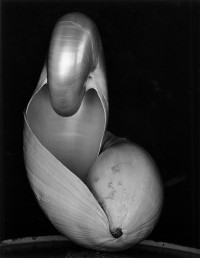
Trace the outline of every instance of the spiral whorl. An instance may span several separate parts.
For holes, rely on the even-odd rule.
[[[100,47],[100,38],[97,29],[92,21],[87,17],[78,13],[72,13],[67,15],[66,15],[59,20],[53,32],[49,51],[47,67],[47,78],[50,94],[51,104],[56,113],[63,116],[71,116],[77,112],[82,102],[83,97],[85,93],[85,84],[91,72],[93,72],[97,66],[99,57]]]

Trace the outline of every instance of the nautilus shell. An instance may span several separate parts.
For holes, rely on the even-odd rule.
[[[149,235],[155,226],[161,211],[163,196],[162,185],[157,168],[150,155],[141,148],[123,138],[117,138],[106,130],[108,115],[108,96],[102,44],[97,28],[89,18],[79,13],[70,13],[61,18],[56,25],[52,35],[47,59],[42,72],[37,86],[28,104],[24,117],[24,157],[28,178],[34,193],[41,208],[55,227],[68,238],[80,245],[97,250],[112,251],[123,250],[141,241]]]

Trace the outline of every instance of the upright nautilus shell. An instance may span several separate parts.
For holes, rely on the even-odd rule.
[[[55,227],[68,238],[80,245],[97,250],[112,251],[123,250],[141,241],[149,235],[155,226],[161,210],[163,198],[162,184],[155,164],[149,154],[140,147],[123,138],[117,138],[106,130],[108,115],[108,96],[102,44],[97,28],[89,18],[79,13],[70,13],[60,19],[56,25],[52,35],[47,59],[42,72],[37,86],[28,104],[24,117],[25,121],[24,128],[24,159],[30,184],[41,208]]]

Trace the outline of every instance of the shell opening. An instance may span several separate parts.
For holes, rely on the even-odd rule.
[[[27,120],[31,129],[36,136],[45,148],[49,150],[58,160],[75,174],[84,182],[85,182],[87,175],[99,152],[100,145],[105,128],[105,117],[103,107],[96,90],[92,89],[88,90],[84,97],[81,105],[77,113],[70,117],[63,117],[58,115],[53,109],[50,102],[48,85],[44,84],[41,88],[34,96],[29,104],[26,114],[27,114]]]

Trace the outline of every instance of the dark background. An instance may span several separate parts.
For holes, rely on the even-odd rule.
[[[110,110],[108,129],[116,135],[127,137],[131,140],[143,146],[154,158],[160,170],[164,183],[169,185],[170,179],[179,178],[179,183],[165,188],[165,199],[162,213],[159,222],[149,238],[153,240],[169,242],[192,247],[200,247],[199,238],[199,199],[200,195],[199,186],[199,121],[198,52],[199,22],[198,18],[199,8],[198,1],[93,1],[70,1],[1,1],[1,116],[1,137],[1,225],[0,229],[1,239],[16,238],[20,237],[59,234],[50,223],[40,209],[30,188],[26,175],[23,158],[23,112],[37,84],[48,49],[51,32],[57,20],[63,15],[72,11],[82,12],[92,18],[98,27],[103,43],[107,70]]]

